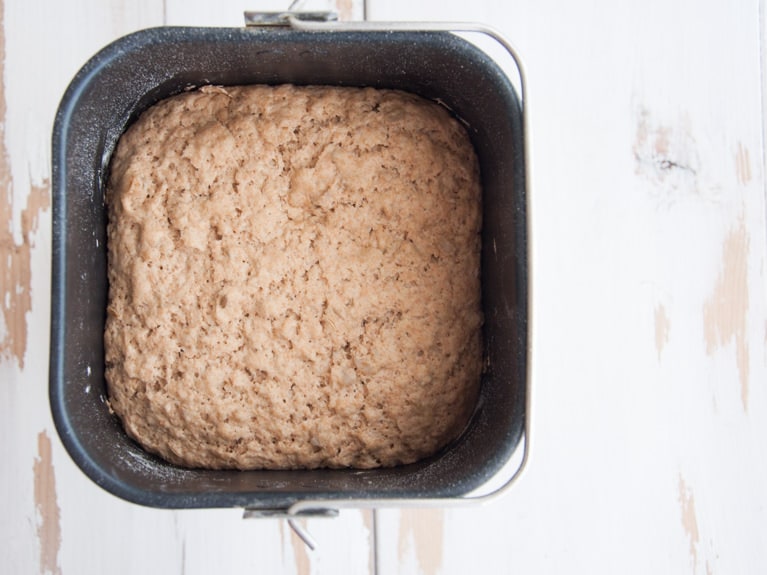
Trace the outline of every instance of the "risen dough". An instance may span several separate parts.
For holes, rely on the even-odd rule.
[[[477,161],[465,130],[443,107],[410,94],[386,90],[288,86],[208,87],[167,99],[149,109],[123,134],[113,158],[107,193],[108,211],[109,300],[105,338],[109,402],[130,436],[149,450],[178,465],[211,468],[256,468],[377,467],[412,462],[437,451],[462,432],[475,406],[481,370],[480,244],[481,196]]]

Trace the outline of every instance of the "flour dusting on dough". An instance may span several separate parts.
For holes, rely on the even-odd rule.
[[[32,238],[38,227],[39,215],[50,206],[49,182],[45,181],[38,185],[32,185],[21,213],[21,242],[17,241],[14,225],[14,193],[9,154],[5,143],[6,139],[5,132],[7,111],[4,86],[5,42],[3,32],[4,3],[0,1],[0,256],[0,307],[3,311],[0,315],[0,358],[9,357],[14,359],[20,369],[24,369],[24,362],[27,346],[27,315],[32,306],[31,283],[31,262]]]

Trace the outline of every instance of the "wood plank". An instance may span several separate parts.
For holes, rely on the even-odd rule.
[[[419,3],[371,0],[368,10],[372,19],[486,20],[503,30],[517,46],[526,62],[530,86],[532,172],[534,403],[531,461],[519,484],[499,500],[479,508],[444,510],[441,533],[433,512],[379,512],[380,573],[462,573],[482,569],[506,572],[707,572],[756,571],[765,561],[765,511],[767,468],[761,454],[765,428],[765,210],[760,79],[759,4],[660,2],[557,4],[534,2]],[[441,562],[425,561],[436,546],[441,547]]]
[[[163,3],[150,1],[105,3],[92,1],[50,3],[39,1],[3,3],[3,149],[1,165],[3,194],[0,222],[3,317],[0,339],[12,342],[10,355],[4,346],[0,366],[0,419],[3,423],[1,447],[4,464],[0,473],[4,496],[0,535],[1,562],[9,573],[128,572],[129,564],[114,567],[114,558],[131,550],[123,545],[135,532],[161,540],[163,521],[133,530],[129,529],[138,509],[107,496],[76,469],[58,440],[48,409],[47,388],[50,264],[50,142],[53,118],[60,98],[72,75],[94,52],[115,37],[132,30],[161,22]],[[124,532],[114,526],[129,526]]]
[[[2,284],[3,319],[0,323],[0,339],[3,343],[0,367],[0,455],[5,463],[0,471],[4,511],[0,520],[0,562],[9,573],[138,573],[171,572],[194,573],[257,571],[308,573],[324,566],[338,572],[369,572],[373,570],[370,513],[349,512],[322,527],[311,520],[306,524],[321,546],[315,555],[296,542],[287,527],[275,521],[244,521],[239,510],[171,511],[147,509],[120,500],[99,489],[76,468],[59,441],[48,411],[47,385],[50,266],[50,137],[55,110],[70,78],[93,53],[117,37],[136,29],[163,24],[167,10],[165,1],[142,0],[138,2],[75,0],[51,4],[39,0],[22,3],[7,0],[3,9],[3,54],[2,143],[0,182],[4,194],[0,203],[0,246],[3,264]],[[188,14],[210,3],[187,3]],[[230,24],[240,26],[243,20],[239,9]]]

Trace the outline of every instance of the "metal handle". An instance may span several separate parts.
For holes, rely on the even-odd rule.
[[[375,32],[379,33],[403,31],[413,31],[467,33],[479,33],[492,39],[504,48],[513,61],[517,69],[522,107],[523,150],[525,170],[525,192],[527,213],[530,213],[529,109],[527,81],[522,61],[516,49],[498,30],[485,24],[469,22],[435,22],[339,21],[333,12],[302,12],[289,10],[285,12],[271,13],[266,19],[253,12],[245,12],[246,24],[250,26],[271,25],[285,26],[296,30],[323,33],[346,31]],[[530,421],[532,410],[532,398],[530,380],[531,358],[528,357],[527,365],[526,410],[523,444],[521,457],[512,457],[509,463],[516,466],[507,480],[489,492],[448,499],[395,499],[307,500],[298,501],[277,515],[288,519],[293,529],[311,547],[305,537],[309,535],[290,519],[308,516],[333,516],[340,508],[372,508],[391,507],[395,508],[446,507],[487,502],[505,492],[514,484],[528,464],[531,447]],[[256,513],[252,510],[245,510],[245,517],[266,516],[276,516]],[[528,250],[530,250],[530,236],[528,232]]]
[[[259,518],[280,519],[285,519],[290,527],[299,537],[310,550],[314,550],[317,546],[315,541],[309,532],[295,520],[299,518],[332,518],[337,517],[339,513],[337,509],[330,509],[326,508],[307,510],[300,513],[291,513],[289,509],[259,509],[245,508],[243,514],[243,519]]]
[[[330,11],[324,11],[300,12],[290,10],[286,11],[267,12],[253,11],[244,11],[245,27],[293,27],[292,23],[292,19],[309,22],[334,22],[338,20],[337,13]]]

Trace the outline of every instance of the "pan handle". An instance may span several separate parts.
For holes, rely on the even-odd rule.
[[[339,21],[334,12],[306,12],[289,10],[284,12],[245,12],[246,27],[275,26],[289,27],[295,30],[321,33],[342,32],[375,32],[379,33],[409,31],[426,32],[478,33],[488,37],[496,42],[508,53],[517,69],[522,112],[523,148],[525,172],[524,183],[528,217],[528,266],[531,265],[530,205],[531,175],[528,84],[522,60],[517,50],[498,30],[485,24],[471,22]],[[522,451],[517,450],[499,474],[507,473],[509,477],[499,483],[492,480],[476,491],[460,497],[440,499],[393,499],[305,500],[297,501],[281,512],[280,517],[291,519],[303,517],[332,516],[341,508],[361,509],[366,508],[443,508],[484,503],[505,493],[518,479],[528,464],[531,450],[531,425],[532,403],[531,382],[532,346],[528,345],[526,384],[526,408]],[[532,343],[531,321],[528,321],[528,341]],[[264,516],[251,514],[246,510],[245,517]],[[294,521],[289,521],[295,530]]]

